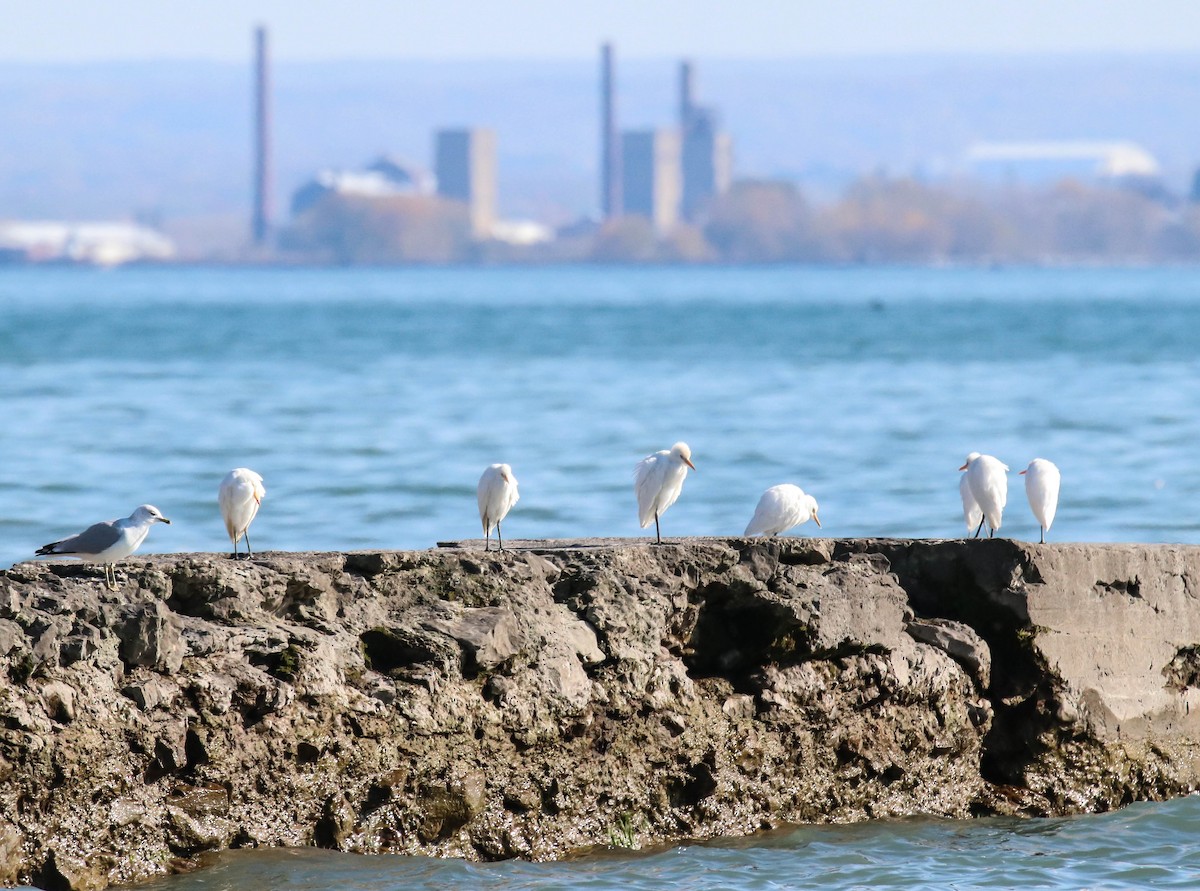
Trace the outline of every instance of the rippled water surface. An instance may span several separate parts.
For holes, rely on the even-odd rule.
[[[242,464],[262,472],[269,494],[251,537],[257,549],[408,548],[479,535],[473,487],[487,463],[508,461],[521,482],[521,501],[504,525],[507,538],[637,535],[631,467],[641,456],[684,438],[699,468],[663,521],[666,536],[741,533],[764,487],[791,480],[818,496],[825,535],[948,536],[962,533],[956,470],[969,450],[994,453],[1012,467],[1012,496],[1001,534],[1037,538],[1016,472],[1035,456],[1052,458],[1063,472],[1062,502],[1051,539],[1196,542],[1200,535],[1200,273],[1194,270],[620,269],[582,268],[404,270],[0,269],[0,566],[27,557],[38,545],[151,501],[177,522],[152,530],[145,552],[227,549],[214,495],[223,472]]]
[[[787,889],[904,889],[908,891],[945,891],[949,889],[1194,889],[1200,886],[1200,864],[1196,841],[1200,836],[1200,798],[1194,796],[1160,804],[1136,804],[1114,814],[1054,820],[987,819],[970,822],[913,819],[834,827],[807,827],[754,840],[674,848],[660,853],[601,857],[558,863],[534,864],[514,861],[492,864],[395,856],[360,856],[310,850],[236,851],[216,856],[205,871],[137,886],[145,891],[242,891],[246,889],[286,888],[300,891],[420,891],[454,888],[488,891],[656,891],[667,888],[694,891],[780,891]]]

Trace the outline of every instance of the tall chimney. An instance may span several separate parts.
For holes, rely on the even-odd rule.
[[[270,191],[269,187],[270,171],[270,117],[267,30],[260,25],[255,32],[256,65],[255,75],[254,207],[252,225],[253,241],[258,245],[265,245],[270,227]]]
[[[618,141],[616,118],[616,102],[614,84],[613,48],[611,43],[604,43],[601,48],[601,206],[604,219],[612,219],[621,215],[622,208],[620,147]]]
[[[692,62],[685,60],[680,63],[679,78],[679,100],[680,128],[685,135],[691,124],[694,106],[694,79]]]

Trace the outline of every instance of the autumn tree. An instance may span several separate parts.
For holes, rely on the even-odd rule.
[[[814,241],[811,212],[799,191],[792,183],[777,181],[748,180],[738,182],[713,203],[709,221],[704,230],[705,237],[722,259],[732,262],[769,262],[815,258],[820,252]]]
[[[369,197],[328,193],[297,217],[281,238],[282,247],[311,258],[344,264],[365,263],[401,263],[410,262],[445,263],[470,259],[473,251],[469,214],[465,205],[432,196],[401,196]]]

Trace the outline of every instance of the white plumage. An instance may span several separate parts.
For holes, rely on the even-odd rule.
[[[638,503],[639,521],[641,528],[646,528],[652,520],[656,524],[656,543],[661,543],[659,517],[678,499],[688,468],[695,469],[691,461],[691,450],[685,442],[677,442],[668,450],[662,450],[648,456],[638,463],[635,469],[635,491]]]
[[[1000,528],[1007,497],[1007,479],[1006,474],[1009,468],[993,456],[972,452],[960,470],[965,470],[969,489],[983,516],[976,531],[976,537],[982,528],[982,524],[985,520],[989,527],[989,538]]]
[[[146,538],[150,527],[156,522],[170,523],[154,505],[145,504],[140,506],[127,518],[106,521],[92,525],[77,535],[42,546],[35,553],[40,556],[60,555],[76,557],[86,562],[98,562],[104,564],[105,582],[111,589],[116,590],[116,574],[111,564],[132,554]]]
[[[237,468],[232,470],[223,478],[218,491],[218,502],[227,532],[233,544],[235,559],[238,555],[237,544],[245,536],[247,557],[251,555],[250,545],[248,537],[248,528],[258,512],[262,499],[265,495],[265,489],[261,475],[247,468]]]
[[[485,550],[490,550],[490,531],[494,527],[497,532],[500,550],[504,550],[500,523],[519,499],[518,484],[509,464],[491,464],[483,473],[477,487],[477,496],[480,517],[485,535]]]
[[[979,529],[983,520],[983,513],[971,492],[968,478],[965,472],[960,478],[959,489],[962,502],[964,520],[969,533]],[[974,451],[967,457],[967,463],[980,455]]]
[[[752,519],[745,530],[744,535],[776,535],[793,527],[804,523],[811,518],[820,527],[817,500],[812,496],[807,494],[798,486],[791,484],[781,484],[767,488],[761,496]]]
[[[1040,541],[1045,543],[1045,534],[1052,526],[1056,512],[1059,494],[1061,476],[1058,468],[1053,462],[1042,458],[1035,458],[1021,474],[1026,476],[1025,485],[1027,497],[1033,513],[1039,523],[1041,532]]]

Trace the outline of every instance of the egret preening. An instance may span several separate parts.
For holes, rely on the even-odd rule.
[[[61,555],[76,557],[86,562],[98,562],[104,565],[105,581],[111,590],[116,590],[116,574],[112,564],[132,554],[147,536],[150,526],[157,522],[170,523],[154,505],[145,504],[140,506],[127,518],[106,521],[92,525],[77,535],[42,546],[35,553],[40,556]]]
[[[477,489],[477,496],[480,517],[485,535],[485,550],[490,550],[490,530],[495,527],[499,543],[499,549],[504,550],[500,524],[512,507],[519,500],[518,483],[509,465],[496,463],[489,466],[481,476]]]
[[[653,519],[656,529],[656,542],[661,544],[659,518],[679,497],[688,468],[696,470],[691,460],[691,452],[687,443],[677,442],[668,450],[658,451],[639,462],[635,469],[635,491],[637,496],[640,526],[645,529]]]
[[[1006,474],[1009,468],[993,456],[972,452],[959,470],[966,471],[967,484],[970,492],[982,514],[974,537],[978,537],[985,520],[989,527],[989,537],[993,537],[1000,527],[1007,497],[1007,479]]]
[[[1047,459],[1035,458],[1020,474],[1026,476],[1025,485],[1027,497],[1034,516],[1038,520],[1041,532],[1040,542],[1045,543],[1045,533],[1051,528],[1056,512],[1060,486],[1060,472],[1056,465]]]
[[[983,520],[983,513],[971,492],[967,475],[963,474],[960,478],[959,490],[962,502],[964,519],[968,533],[978,530]],[[972,453],[968,458],[968,464],[973,458],[978,457],[978,453]]]
[[[745,530],[744,536],[763,535],[774,536],[795,526],[801,525],[811,519],[820,527],[817,500],[812,496],[807,494],[799,487],[792,484],[781,484],[767,488],[761,496],[752,519]]]
[[[218,492],[218,502],[227,532],[233,543],[234,551],[233,556],[236,560],[238,556],[238,542],[244,535],[246,543],[246,557],[252,556],[248,536],[248,528],[258,512],[262,499],[265,495],[265,489],[261,475],[247,468],[236,468],[228,473],[221,482]]]

